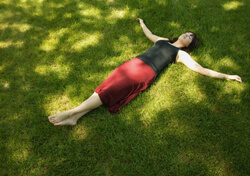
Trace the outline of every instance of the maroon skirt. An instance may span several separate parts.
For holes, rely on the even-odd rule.
[[[103,104],[107,106],[110,113],[114,114],[118,113],[120,108],[124,106],[129,102],[142,91],[144,90],[153,83],[156,74],[151,67],[138,58],[133,59],[128,61],[124,63],[114,70],[111,74],[99,87],[94,90],[99,96]]]

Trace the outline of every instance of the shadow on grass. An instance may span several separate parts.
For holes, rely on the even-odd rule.
[[[241,26],[246,18],[238,18],[248,10],[245,1],[235,9],[229,10],[222,8],[232,1],[215,1],[215,4],[210,2],[196,1],[192,4],[185,1],[180,2],[176,1],[142,1],[40,1],[36,3],[31,1],[12,1],[5,0],[0,6],[2,18],[0,51],[1,57],[1,124],[0,132],[1,140],[1,169],[2,175],[52,175],[56,174],[73,175],[130,175],[211,175],[215,173],[225,175],[249,174],[247,166],[248,156],[243,154],[248,152],[247,147],[249,143],[247,124],[249,115],[249,85],[247,81],[249,62],[245,63],[246,56],[245,51],[247,25]],[[232,68],[232,73],[239,73],[246,80],[245,87],[239,94],[236,89],[230,92],[223,90],[224,82],[196,76],[195,82],[200,91],[207,99],[202,101],[198,104],[188,100],[188,96],[181,97],[181,92],[176,92],[176,98],[181,98],[180,103],[177,103],[169,110],[163,106],[159,112],[148,112],[152,115],[150,122],[143,120],[142,108],[148,104],[150,100],[139,101],[147,96],[143,96],[136,99],[117,116],[110,116],[105,108],[101,107],[86,116],[77,127],[67,127],[57,128],[48,123],[47,117],[54,108],[65,109],[53,103],[53,98],[61,99],[62,106],[73,106],[89,96],[93,91],[118,65],[144,51],[152,45],[142,33],[138,34],[134,26],[138,25],[135,19],[137,15],[145,19],[147,25],[156,34],[162,36],[173,36],[190,29],[201,33],[202,45],[193,55],[202,58],[198,53],[209,53],[208,59],[215,58],[219,60],[227,56],[239,67]],[[210,67],[214,61],[204,61],[200,59],[201,63]],[[221,24],[232,23],[229,29],[221,28]],[[160,77],[155,85],[159,84],[165,78]],[[181,88],[185,88],[182,81],[177,81]],[[215,41],[222,44],[217,47],[213,46]],[[227,71],[230,67],[220,68],[221,71]],[[122,54],[131,48],[131,54]],[[234,35],[228,36],[229,31],[234,31]],[[166,96],[162,96],[160,101],[164,102]],[[171,20],[162,25],[162,20]],[[95,42],[89,44],[85,38]],[[202,49],[210,47],[209,52]],[[241,25],[240,31],[235,30]],[[144,93],[149,95],[151,90]],[[130,58],[119,58],[125,56]]]

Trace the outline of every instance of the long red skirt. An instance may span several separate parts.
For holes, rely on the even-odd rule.
[[[156,74],[151,67],[146,64],[141,60],[137,58],[128,61],[124,63],[114,70],[111,74],[99,87],[94,90],[99,96],[103,104],[107,106],[110,113],[114,114],[118,113],[120,108],[124,106],[140,93],[140,92],[144,90],[153,83]]]

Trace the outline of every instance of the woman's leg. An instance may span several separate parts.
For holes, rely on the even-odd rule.
[[[48,117],[50,122],[54,124],[55,126],[72,125],[76,125],[78,119],[93,109],[94,109],[102,105],[102,102],[98,94],[97,93],[93,93],[89,98],[80,105],[77,107],[68,111],[63,112],[59,114],[53,115]]]

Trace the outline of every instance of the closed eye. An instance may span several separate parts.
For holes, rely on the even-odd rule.
[[[189,37],[191,40],[193,39],[194,35],[192,34],[190,34]]]

